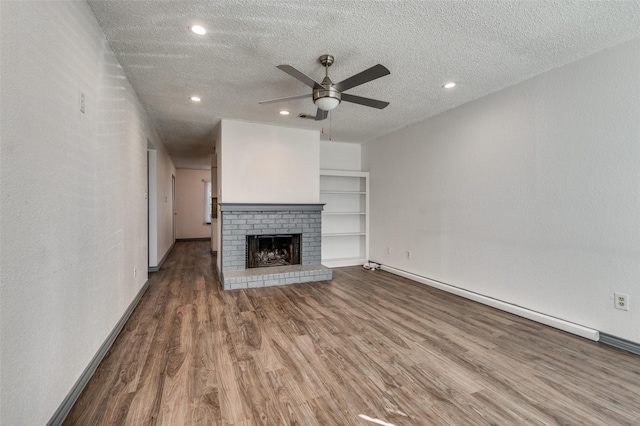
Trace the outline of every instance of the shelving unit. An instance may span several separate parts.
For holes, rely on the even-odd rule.
[[[320,170],[320,202],[325,204],[322,216],[322,264],[329,267],[361,265],[368,261],[369,249],[369,173],[356,171]]]

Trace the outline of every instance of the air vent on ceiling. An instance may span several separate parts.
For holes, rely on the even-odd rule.
[[[315,117],[317,116],[309,114],[302,113],[297,116],[299,118],[315,120]]]

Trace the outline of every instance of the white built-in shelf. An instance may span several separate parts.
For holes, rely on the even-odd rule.
[[[329,267],[360,265],[368,261],[369,201],[369,172],[328,170],[320,170],[320,201],[325,204],[323,213],[322,232],[322,264]]]

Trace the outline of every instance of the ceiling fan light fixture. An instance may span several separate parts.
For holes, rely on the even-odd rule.
[[[314,101],[316,106],[320,109],[326,111],[330,111],[334,109],[339,105],[340,101],[338,98],[332,97],[323,97],[319,98]]]

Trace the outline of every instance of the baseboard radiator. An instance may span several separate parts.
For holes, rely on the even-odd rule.
[[[482,295],[447,284],[392,267],[380,264],[380,269],[430,286],[491,307],[553,327],[594,341],[600,341],[600,336],[599,331],[531,310]]]
[[[631,352],[635,354],[640,355],[640,344],[635,342],[624,339],[601,332],[600,335],[600,342]]]

